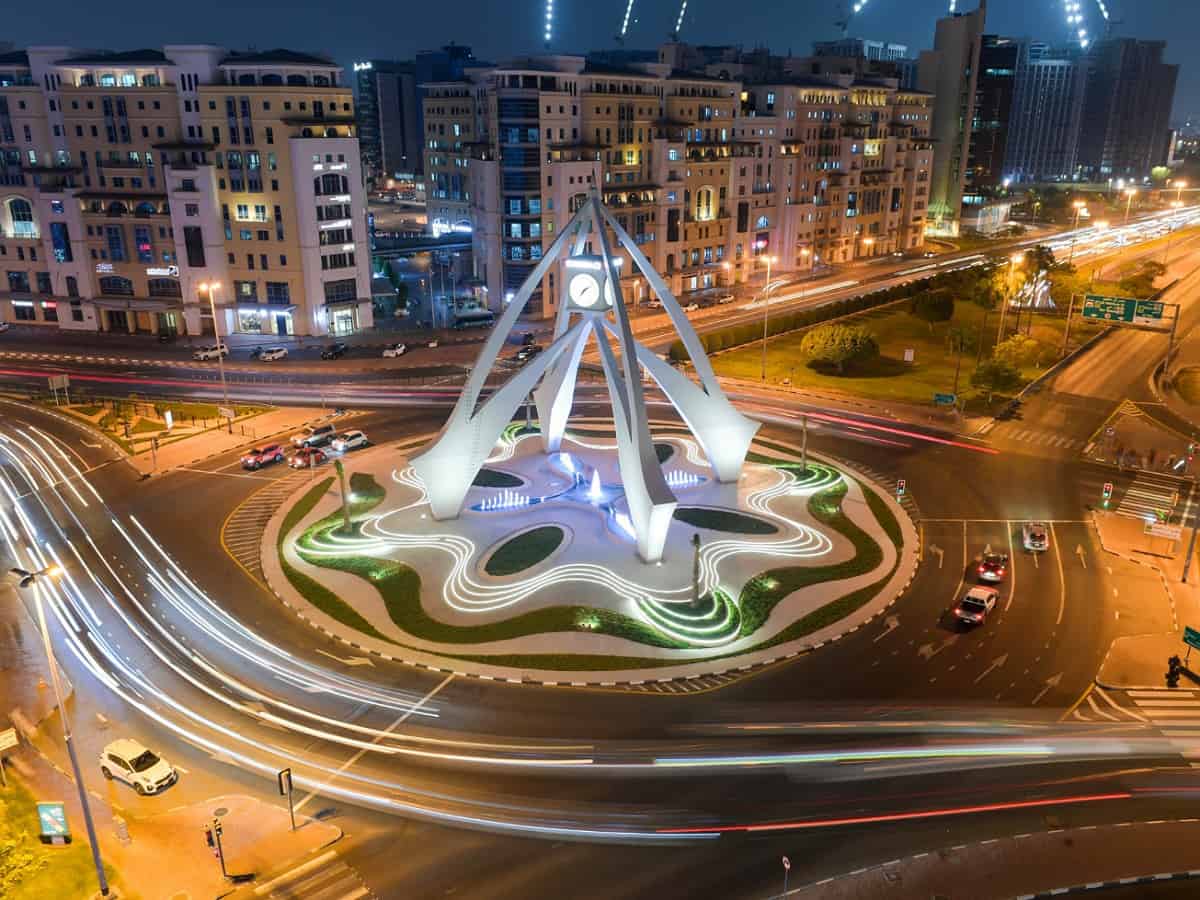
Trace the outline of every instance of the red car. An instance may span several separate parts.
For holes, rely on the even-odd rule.
[[[326,453],[321,449],[312,447],[304,447],[297,451],[289,460],[289,465],[293,468],[303,468],[314,467],[326,461],[327,457]]]
[[[241,462],[243,468],[249,470],[256,470],[267,464],[282,462],[285,458],[282,446],[276,444],[272,444],[259,448],[252,449],[242,457]]]

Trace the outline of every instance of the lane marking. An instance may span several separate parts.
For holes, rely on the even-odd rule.
[[[263,884],[256,887],[253,892],[255,896],[263,896],[274,890],[277,886],[300,877],[330,861],[338,855],[336,851],[331,850],[307,862],[302,864]]]
[[[1061,625],[1065,610],[1066,585],[1064,572],[1061,555],[1057,550],[1059,544],[1053,523],[1051,523],[1050,528],[1055,558],[1057,565],[1060,582],[1060,588],[1059,607],[1055,625]],[[1082,553],[1079,554],[1082,562]]]
[[[1011,607],[1016,591],[1015,554],[1012,533],[1012,522],[1006,522],[1006,529],[1008,534],[1009,556],[1009,584],[1008,597],[1004,609],[1005,613]]]

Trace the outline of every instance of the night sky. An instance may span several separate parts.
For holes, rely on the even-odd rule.
[[[367,58],[400,58],[453,41],[471,46],[481,58],[500,60],[512,54],[541,50],[542,0],[428,2],[424,0],[257,0],[206,0],[200,4],[159,4],[153,16],[116,14],[111,4],[67,0],[50,15],[37,3],[15,3],[7,6],[3,38],[20,45],[52,43],[125,49],[169,43],[211,42],[233,47],[285,47],[326,52],[344,63]],[[776,53],[807,53],[812,40],[835,37],[836,0],[742,0],[690,0],[681,38],[694,43],[740,43],[749,48],[765,41]],[[1167,61],[1179,63],[1200,57],[1200,4],[1192,0],[1107,0],[1114,16],[1126,19],[1116,32],[1127,36],[1168,39]],[[947,10],[947,0],[869,0],[851,30],[852,35],[907,43],[911,53],[931,45],[935,18]],[[556,0],[555,51],[576,52],[614,46],[626,0]],[[988,21],[988,31],[1058,41],[1066,33],[1061,0],[992,0]],[[653,48],[674,26],[679,0],[636,0],[627,46]],[[1200,112],[1200,64],[1192,63],[1182,68],[1174,111],[1181,117]],[[1103,24],[1094,0],[1082,0],[1091,32],[1098,35]],[[959,0],[961,7],[971,7],[976,0]]]

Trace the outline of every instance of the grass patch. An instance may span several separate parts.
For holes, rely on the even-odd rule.
[[[488,468],[481,468],[472,482],[473,486],[487,488],[516,488],[524,484],[523,480],[506,472]]]
[[[55,847],[42,844],[38,837],[38,822],[35,796],[10,773],[7,790],[0,790],[0,895],[7,900],[58,900],[70,897],[89,897],[97,891],[96,874],[82,821],[71,820],[74,841],[69,845]],[[105,866],[110,883],[118,880],[111,867]]]
[[[154,408],[157,415],[162,418],[167,410],[171,411],[174,418],[178,420],[205,419],[215,419],[219,417],[218,405],[214,403],[194,402],[185,401],[173,402],[155,402]],[[244,404],[233,404],[232,407],[236,417],[255,415],[266,411],[270,407]]]
[[[1185,402],[1191,405],[1200,405],[1200,367],[1189,367],[1183,369],[1174,376],[1173,381],[1174,389]]]
[[[165,423],[144,418],[140,418],[130,429],[132,434],[156,433],[165,430]]]
[[[535,528],[520,534],[507,541],[494,551],[488,559],[484,568],[489,575],[504,576],[515,574],[537,565],[553,553],[561,544],[565,535],[563,529],[557,526],[550,525]]]
[[[74,411],[81,415],[89,417],[93,417],[101,413],[106,407],[95,404],[90,404],[72,407]]]
[[[677,507],[674,513],[675,519],[695,527],[730,533],[754,535],[766,535],[778,533],[778,529],[775,525],[756,517],[729,510],[698,507]]]

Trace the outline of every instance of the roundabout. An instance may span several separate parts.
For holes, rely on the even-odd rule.
[[[264,568],[274,592],[324,630],[381,655],[449,671],[522,681],[611,682],[699,676],[759,664],[811,649],[857,627],[896,600],[916,569],[916,533],[906,513],[883,489],[832,458],[810,454],[804,467],[799,449],[777,442],[754,443],[739,481],[725,485],[706,475],[706,462],[694,438],[676,424],[654,422],[654,451],[678,499],[660,560],[649,564],[639,558],[615,461],[613,423],[587,419],[565,434],[560,451],[542,453],[537,428],[514,423],[506,429],[469,492],[460,517],[440,522],[429,514],[425,486],[395,447],[381,447],[349,460],[346,531],[339,485],[330,477],[300,488],[276,513],[263,537]]]

